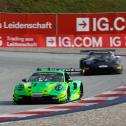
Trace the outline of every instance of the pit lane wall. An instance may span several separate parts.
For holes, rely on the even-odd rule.
[[[29,50],[39,49],[40,50],[48,49],[65,48],[99,48],[126,48],[126,13],[109,13],[87,14],[6,14],[2,13],[1,15],[0,13],[0,47],[5,50],[7,49],[11,50],[12,49],[16,49],[21,50],[21,48]]]

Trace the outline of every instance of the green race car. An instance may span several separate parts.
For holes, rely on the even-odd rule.
[[[72,80],[69,75],[65,70],[49,69],[38,69],[30,76],[28,80],[24,79],[23,78],[22,82],[17,83],[14,90],[13,99],[14,103],[18,103],[17,104],[26,102],[37,101],[41,101],[42,103],[47,102],[62,103],[76,100],[80,99],[83,95],[83,85],[81,81],[79,80]]]

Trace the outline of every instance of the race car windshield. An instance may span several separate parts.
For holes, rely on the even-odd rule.
[[[63,82],[64,81],[63,74],[59,73],[53,73],[49,72],[51,73],[47,72],[48,73],[42,72],[44,73],[35,73],[29,78],[29,82]]]
[[[112,55],[111,55],[108,53],[95,53],[89,56],[90,59],[109,59],[107,60],[112,59]]]

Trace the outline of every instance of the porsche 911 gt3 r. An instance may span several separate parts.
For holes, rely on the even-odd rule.
[[[40,69],[38,70],[37,70],[30,76],[28,80],[24,79],[23,78],[22,82],[17,83],[15,87],[13,97],[13,101],[16,103],[21,103],[34,101],[49,102],[54,102],[58,103],[67,102],[80,99],[83,95],[83,85],[81,81],[79,80],[72,80],[67,72],[63,70],[49,69]]]
[[[84,74],[100,73],[122,73],[123,69],[123,65],[121,63],[120,56],[117,56],[113,53],[115,52],[104,50],[93,50],[95,51],[90,51],[88,55],[86,56],[88,57],[83,58],[80,60],[80,64],[81,74],[85,75]]]

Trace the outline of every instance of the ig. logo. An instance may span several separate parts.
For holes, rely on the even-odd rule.
[[[46,47],[56,47],[57,46],[56,41],[56,37],[46,37]]]
[[[83,31],[81,32],[85,31],[89,31],[89,18],[77,18],[76,21],[76,30],[80,32]]]

